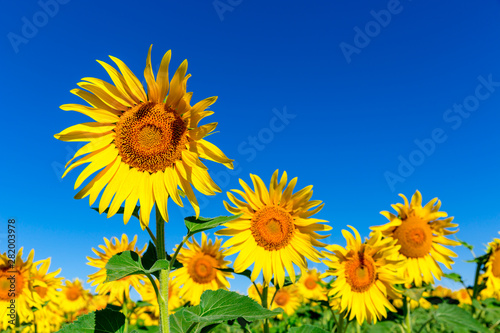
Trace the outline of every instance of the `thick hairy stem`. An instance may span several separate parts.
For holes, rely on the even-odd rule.
[[[160,287],[158,300],[160,313],[160,333],[170,333],[169,324],[168,297],[169,277],[170,269],[166,270],[160,270]],[[164,232],[165,222],[160,213],[158,207],[156,207],[156,231],[157,233],[156,237],[157,259],[166,259]]]

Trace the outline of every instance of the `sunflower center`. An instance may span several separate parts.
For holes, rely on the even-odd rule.
[[[432,245],[432,230],[428,223],[424,219],[411,215],[406,219],[402,223],[394,232],[394,237],[398,240],[397,244],[401,246],[400,253],[410,258],[416,258],[423,257],[430,252]]]
[[[81,295],[80,290],[76,287],[71,287],[67,289],[65,293],[66,297],[69,301],[73,301],[77,300],[80,296]]]
[[[308,277],[305,281],[304,284],[307,289],[312,290],[316,288],[317,284],[316,280],[312,277]]]
[[[376,278],[376,271],[374,263],[372,258],[368,255],[363,252],[359,252],[354,254],[353,258],[346,263],[345,269],[346,279],[347,283],[351,286],[352,290],[356,292],[364,292],[368,290],[375,282]]]
[[[45,287],[39,286],[35,286],[34,288],[35,290],[42,299],[47,295],[47,288]]]
[[[495,277],[500,278],[500,249],[497,249],[494,253],[494,259],[492,263],[492,273]]]
[[[0,300],[5,301],[9,301],[9,300],[18,298],[21,293],[24,286],[24,279],[21,273],[17,270],[13,273],[8,272],[6,268],[5,270],[0,271]]]
[[[169,167],[173,166],[176,161],[182,159],[182,152],[185,148],[186,143],[188,142],[186,125],[180,116],[173,110],[162,103],[143,103],[132,108],[124,112],[116,126],[115,144],[124,163],[141,171],[147,171],[151,173],[164,170]]]
[[[278,250],[288,245],[292,238],[295,230],[292,216],[282,208],[274,206],[265,207],[256,212],[252,218],[251,231],[253,236],[258,245],[270,251],[274,250]]]
[[[275,303],[279,306],[285,306],[288,302],[290,297],[289,297],[288,293],[280,290],[276,293],[274,300]]]
[[[197,283],[202,284],[208,283],[216,278],[216,268],[217,264],[216,260],[212,256],[202,253],[197,253],[192,259],[188,265],[188,272],[193,280]]]

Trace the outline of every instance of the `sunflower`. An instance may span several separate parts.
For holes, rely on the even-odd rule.
[[[298,178],[293,178],[286,187],[287,175],[285,171],[278,184],[278,169],[272,175],[269,191],[259,176],[250,174],[255,191],[250,188],[241,178],[240,183],[244,191],[232,190],[241,196],[245,201],[238,200],[232,193],[228,192],[228,197],[236,207],[232,207],[228,203],[224,202],[226,208],[231,214],[243,216],[223,225],[227,227],[215,233],[219,235],[233,236],[223,244],[224,248],[231,247],[226,253],[230,255],[239,252],[234,264],[235,272],[242,272],[254,263],[251,276],[252,282],[256,280],[262,269],[265,282],[269,284],[274,274],[276,285],[283,286],[285,278],[285,269],[294,283],[296,278],[293,263],[303,271],[307,269],[306,258],[317,263],[322,254],[313,247],[324,247],[325,245],[317,240],[329,237],[319,235],[315,231],[328,231],[332,227],[317,223],[326,221],[310,217],[322,209],[323,205],[319,200],[309,200],[312,196],[312,186],[308,186],[297,192],[292,194]]]
[[[159,307],[156,295],[155,290],[150,280],[146,280],[144,284],[140,286],[137,290],[141,296],[143,301],[151,304],[153,306],[147,306],[145,310],[154,314],[154,317],[159,317]],[[183,303],[179,295],[179,287],[171,280],[169,281],[168,296],[168,305],[169,313],[173,313],[177,309],[183,305]],[[154,281],[158,290],[159,290],[159,284],[157,280]]]
[[[72,318],[74,314],[85,309],[88,303],[88,295],[87,291],[83,288],[80,279],[74,279],[73,281],[65,280],[58,297],[58,302],[61,309],[63,311],[71,318]]]
[[[0,329],[5,329],[8,327],[15,327],[12,323],[16,321],[16,311],[20,323],[33,321],[33,314],[32,307],[40,308],[41,304],[34,299],[32,295],[34,290],[31,278],[31,271],[33,263],[34,250],[31,250],[26,260],[22,260],[23,248],[21,247],[18,251],[15,257],[11,254],[4,253],[0,255]]]
[[[435,197],[422,208],[422,198],[418,189],[413,196],[410,203],[404,195],[400,194],[404,201],[404,205],[400,203],[391,206],[397,211],[398,216],[386,211],[381,212],[390,222],[381,226],[371,227],[372,230],[382,232],[383,236],[395,238],[400,246],[399,252],[406,260],[404,272],[407,283],[414,283],[418,288],[424,283],[434,283],[434,277],[439,280],[443,274],[438,262],[444,264],[449,270],[454,261],[449,257],[458,257],[454,252],[442,245],[450,245],[455,246],[461,244],[445,237],[459,230],[446,230],[459,225],[451,223],[454,217],[442,218],[447,217],[447,213],[438,211],[442,203]]]
[[[38,261],[33,264],[31,272],[31,279],[33,282],[33,288],[34,290],[33,297],[37,302],[41,304],[53,301],[57,296],[58,290],[61,286],[63,277],[55,277],[60,273],[61,269],[59,269],[54,272],[48,273],[50,265],[51,259],[47,257],[47,259]]]
[[[380,232],[375,233],[362,244],[361,236],[355,228],[348,226],[353,230],[355,237],[346,230],[342,230],[342,234],[346,238],[347,244],[346,248],[336,245],[330,245],[326,248],[334,253],[323,252],[327,258],[324,262],[329,268],[321,277],[336,276],[328,295],[341,300],[340,309],[346,316],[350,312],[349,321],[356,317],[359,324],[362,324],[365,319],[369,322],[375,322],[387,316],[386,308],[393,312],[397,311],[388,300],[388,297],[395,299],[399,298],[399,293],[393,286],[404,281],[398,277],[397,270],[403,265],[403,261],[397,258],[397,253],[399,246],[395,245],[396,241],[389,238],[383,240]]]
[[[452,293],[452,298],[458,301],[459,301],[460,305],[471,305],[472,303],[471,295],[472,291],[471,287],[467,289],[463,288],[459,290]]]
[[[485,265],[485,272],[482,277],[486,279],[486,290],[485,294],[489,293],[493,295],[496,293],[500,294],[500,239],[496,238],[492,242],[488,244],[488,252],[489,256],[487,261]]]
[[[438,286],[434,288],[434,289],[431,293],[431,295],[435,297],[446,298],[451,298],[452,294],[452,293],[451,289],[442,286]]]
[[[326,288],[322,286],[323,281],[319,277],[319,272],[315,269],[311,269],[313,270],[308,270],[302,275],[297,284],[299,290],[304,299],[308,301],[317,300],[327,300],[326,292]]]
[[[76,179],[75,190],[91,175],[103,168],[90,182],[75,195],[77,199],[89,196],[90,206],[94,203],[100,192],[106,187],[99,202],[99,212],[103,213],[109,205],[108,217],[114,216],[125,200],[124,222],[127,223],[139,199],[141,225],[143,229],[148,225],[150,212],[155,202],[165,221],[168,221],[167,200],[169,196],[177,204],[183,207],[178,188],[187,196],[198,217],[200,209],[191,185],[203,194],[212,195],[221,191],[208,174],[207,168],[198,158],[202,158],[220,163],[232,169],[232,160],[227,158],[218,147],[203,139],[215,130],[217,122],[199,126],[199,120],[214,113],[205,109],[216,101],[216,97],[207,98],[191,106],[192,92],[186,92],[187,72],[187,59],[181,64],[169,84],[168,71],[171,54],[169,50],[163,57],[156,79],[151,68],[151,47],[148,54],[144,74],[147,85],[147,93],[139,80],[121,60],[110,56],[121,72],[104,62],[98,61],[108,73],[114,85],[96,78],[85,78],[78,84],[80,88],[70,91],[91,105],[63,104],[60,109],[77,111],[90,117],[96,122],[87,122],[70,127],[54,136],[61,141],[83,141],[89,143],[80,149],[68,163],[63,177],[71,170],[80,165],[90,163]]]
[[[202,236],[201,247],[193,237],[191,241],[186,242],[187,248],[182,247],[177,258],[178,261],[183,264],[183,267],[176,270],[172,273],[172,278],[175,278],[175,284],[180,287],[180,296],[193,305],[199,304],[202,293],[206,290],[228,289],[230,285],[226,278],[233,278],[232,273],[224,272],[217,268],[228,268],[230,261],[225,260],[226,253],[220,249],[221,239],[216,239],[213,244],[211,240],[207,241],[207,235],[202,231]]]
[[[298,288],[296,285],[293,284],[288,286],[281,288],[274,293],[274,297],[271,304],[271,310],[275,309],[280,308],[289,316],[293,314],[300,306],[302,301],[302,297]],[[281,313],[278,317],[280,319],[284,318]],[[270,292],[269,295],[273,295]]]
[[[107,238],[104,238],[105,245],[99,245],[99,248],[105,252],[101,252],[93,248],[91,249],[99,258],[95,258],[87,257],[88,265],[99,268],[99,269],[96,273],[89,275],[88,283],[92,283],[91,286],[98,285],[96,288],[96,292],[101,295],[109,294],[109,302],[111,303],[118,302],[119,304],[123,304],[124,300],[129,299],[129,292],[132,285],[137,291],[141,282],[146,280],[143,276],[137,275],[130,275],[115,281],[105,283],[106,277],[106,269],[105,267],[111,257],[114,255],[127,250],[136,252],[140,255],[142,255],[146,249],[147,245],[146,243],[142,249],[138,249],[135,245],[137,240],[137,235],[135,235],[133,240],[129,242],[127,235],[123,234],[120,242],[116,237],[112,237],[110,242]]]

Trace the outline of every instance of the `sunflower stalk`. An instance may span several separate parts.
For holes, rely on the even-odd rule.
[[[169,269],[164,269],[160,270],[160,288],[158,297],[158,301],[160,313],[160,333],[169,333],[170,331],[169,323],[168,300],[168,294],[170,267],[169,265]],[[162,216],[156,204],[156,229],[157,233],[156,237],[157,259],[166,259],[164,232],[165,221]]]
[[[411,333],[412,332],[411,323],[411,303],[408,297],[405,296],[403,299],[404,303],[405,321],[405,328],[407,333]]]
[[[266,309],[268,309],[268,285],[266,281],[264,279],[262,295],[261,302],[262,300],[262,306]],[[264,333],[269,333],[269,320],[267,319],[265,319],[264,326]]]

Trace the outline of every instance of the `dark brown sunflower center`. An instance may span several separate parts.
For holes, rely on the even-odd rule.
[[[311,290],[315,289],[317,285],[317,281],[312,277],[308,277],[305,281],[304,284],[307,289]]]
[[[496,278],[500,278],[500,249],[498,249],[491,255],[495,257],[494,258],[492,264],[492,273]]]
[[[10,273],[7,268],[0,271],[0,301],[7,301],[18,298],[21,293],[24,286],[24,279],[21,273],[17,269],[14,273]]]
[[[278,306],[285,306],[288,302],[290,297],[288,293],[286,291],[280,290],[278,291],[277,291],[275,296],[274,301]]]
[[[401,245],[400,253],[410,258],[417,258],[426,256],[430,252],[432,245],[432,230],[428,223],[424,220],[411,214],[407,219],[402,220],[402,224],[394,230],[394,238],[398,240],[397,244]]]
[[[265,207],[256,212],[252,218],[251,229],[252,234],[257,244],[267,250],[278,250],[288,245],[292,238],[295,230],[295,227],[292,216],[285,210],[279,207],[272,206],[270,207]]]
[[[66,297],[69,301],[74,301],[78,299],[81,295],[81,290],[78,288],[74,286],[67,288],[67,289],[65,293]]]
[[[209,255],[203,253],[199,253],[193,257],[188,265],[188,272],[191,277],[196,283],[203,284],[210,282],[216,278],[216,270],[217,262],[215,258]]]
[[[377,277],[376,272],[375,266],[371,257],[362,252],[358,252],[360,253],[355,253],[353,257],[346,263],[345,270],[346,279],[347,283],[351,286],[352,290],[356,292],[364,292],[368,290],[375,282]]]
[[[116,126],[115,144],[124,163],[141,171],[147,171],[154,173],[172,166],[176,161],[181,159],[183,151],[187,142],[187,128],[182,118],[169,108],[162,103],[144,103],[127,110],[120,118]]]

